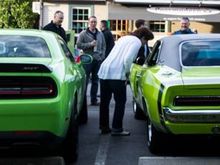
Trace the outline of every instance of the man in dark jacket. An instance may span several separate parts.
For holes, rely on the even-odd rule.
[[[181,25],[181,29],[174,32],[173,35],[180,34],[196,34],[189,28],[190,24],[190,21],[188,17],[182,17],[181,22],[180,20]]]
[[[105,39],[106,45],[105,57],[107,57],[111,50],[114,46],[115,42],[114,44],[114,39],[112,34],[110,30],[107,26],[107,22],[106,20],[102,20],[100,26],[100,30],[101,30],[103,34]]]
[[[58,10],[58,12],[57,10],[54,14],[54,19],[42,29],[45,30],[51,31],[57,33],[59,35],[67,42],[66,34],[64,29],[61,27],[62,21],[63,23],[64,16],[63,12]]]

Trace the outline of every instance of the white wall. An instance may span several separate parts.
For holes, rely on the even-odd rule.
[[[97,18],[98,23],[97,26],[98,30],[100,26],[100,21],[103,20],[109,19],[108,18],[108,6],[106,5],[94,5],[94,14]]]

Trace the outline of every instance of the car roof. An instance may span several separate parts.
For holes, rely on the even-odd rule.
[[[161,50],[163,51],[160,51],[159,56],[158,64],[164,64],[176,70],[181,71],[179,51],[179,45],[184,42],[188,41],[205,40],[219,40],[220,42],[220,34],[214,33],[216,34],[193,34],[175,35],[167,36],[160,39],[161,43],[162,41]]]
[[[160,39],[161,41],[165,41],[165,42],[169,41],[169,43],[174,44],[176,43],[177,44],[186,40],[193,40],[208,39],[220,38],[220,33],[213,33],[211,34],[184,34],[167,36]]]
[[[41,37],[47,39],[45,38],[49,38],[51,39],[55,37],[59,37],[58,36],[56,33],[49,31],[34,29],[0,29],[0,35],[20,35],[35,36]]]

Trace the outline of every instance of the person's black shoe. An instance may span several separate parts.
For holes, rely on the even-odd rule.
[[[98,102],[91,102],[91,104],[89,105],[94,106],[99,106],[101,104]]]
[[[105,129],[101,129],[101,134],[106,134],[111,133],[111,129],[109,128],[103,128]]]
[[[113,136],[130,136],[130,132],[126,131],[116,132],[112,131],[111,134]]]

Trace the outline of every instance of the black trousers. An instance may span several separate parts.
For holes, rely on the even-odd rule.
[[[112,96],[113,95],[115,103],[114,116],[113,114],[112,129],[114,131],[122,131],[123,129],[123,118],[125,110],[126,96],[126,81],[118,80],[106,80],[100,79],[100,100],[101,98],[100,107],[100,129],[110,128],[109,127],[109,107]]]

